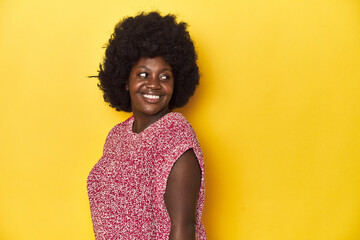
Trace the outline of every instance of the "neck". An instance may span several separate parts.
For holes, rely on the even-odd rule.
[[[136,133],[140,133],[141,132],[146,128],[171,111],[169,109],[165,109],[154,115],[148,115],[143,113],[133,112],[134,120],[132,131]]]

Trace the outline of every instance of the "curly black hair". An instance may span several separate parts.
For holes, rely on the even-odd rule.
[[[99,87],[103,92],[103,96],[105,101],[118,111],[132,112],[129,92],[125,88],[128,81],[131,69],[136,62],[142,57],[148,57],[152,58],[160,56],[172,67],[172,71],[174,78],[174,85],[173,94],[169,104],[170,109],[181,107],[185,105],[194,93],[200,77],[197,62],[197,55],[193,43],[187,30],[187,24],[184,22],[177,23],[174,15],[161,16],[158,12],[153,12],[145,13],[144,12],[134,17],[127,17],[120,21],[115,27],[114,33],[112,34],[106,47],[105,56],[103,62],[100,66],[99,73],[96,77],[100,80]]]

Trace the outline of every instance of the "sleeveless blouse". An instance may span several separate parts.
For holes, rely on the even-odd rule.
[[[171,223],[164,201],[164,196],[170,171],[178,158],[188,149],[193,149],[199,163],[202,174],[201,185],[196,208],[196,239],[201,240],[206,239],[205,231],[201,221],[204,199],[204,165],[202,153],[194,131],[189,122],[180,113],[170,112],[139,133],[132,132],[134,118],[132,117],[117,125],[109,132],[104,146],[103,155],[90,172],[87,181],[87,186],[94,232],[96,240],[125,239],[143,240],[148,239],[160,240],[169,238]]]

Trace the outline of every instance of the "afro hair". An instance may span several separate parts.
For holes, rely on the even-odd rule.
[[[144,12],[134,17],[127,17],[120,21],[115,27],[114,33],[112,34],[106,47],[105,56],[102,64],[100,64],[98,78],[100,80],[99,87],[103,92],[103,96],[105,101],[118,111],[132,112],[129,92],[125,88],[128,81],[131,69],[136,62],[142,57],[148,57],[152,58],[160,56],[172,67],[172,71],[174,78],[174,86],[173,95],[169,104],[170,109],[182,107],[187,103],[189,99],[194,93],[200,77],[197,62],[197,57],[193,42],[187,30],[187,24],[183,22],[177,23],[175,15],[162,16],[157,12],[144,13]]]

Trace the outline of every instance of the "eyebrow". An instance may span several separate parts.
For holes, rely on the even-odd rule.
[[[141,65],[139,66],[137,67],[139,68],[143,68],[147,70],[151,70],[145,66]]]
[[[138,66],[138,68],[143,68],[147,70],[151,70],[149,68],[143,65],[139,65],[141,66]],[[161,72],[168,71],[172,71],[172,70],[168,68],[165,68],[161,70]]]

